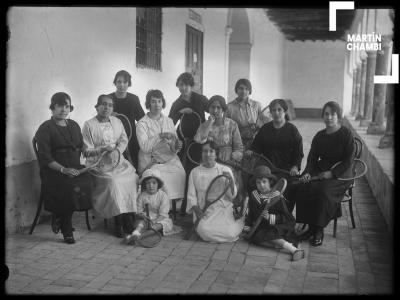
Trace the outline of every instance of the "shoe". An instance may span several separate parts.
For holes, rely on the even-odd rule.
[[[51,226],[52,231],[56,234],[58,234],[60,230],[61,226],[61,222],[60,218],[57,218],[53,213],[52,217]]]
[[[305,254],[304,250],[300,249],[295,250],[292,254],[292,259],[290,260],[294,261],[297,261],[304,258],[305,256]]]
[[[134,235],[131,234],[127,234],[129,235],[126,235],[124,239],[125,239],[125,243],[129,245],[133,245],[135,244],[135,240],[136,240]]]
[[[66,235],[62,236],[64,237],[64,242],[68,244],[74,244],[75,242],[75,240],[72,234],[70,235]]]
[[[122,227],[123,226],[117,226],[115,229],[115,236],[119,238],[124,238],[124,233]]]
[[[322,245],[324,236],[324,235],[323,231],[321,234],[316,234],[311,241],[311,245],[315,247]]]

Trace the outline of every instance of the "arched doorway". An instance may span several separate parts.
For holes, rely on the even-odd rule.
[[[250,71],[250,58],[252,42],[251,44],[250,26],[248,16],[245,8],[231,8],[228,13],[228,21],[227,28],[231,28],[231,33],[229,39],[229,48],[228,71],[228,102],[232,100],[236,97],[234,90],[235,83],[240,78],[245,78],[249,79]]]

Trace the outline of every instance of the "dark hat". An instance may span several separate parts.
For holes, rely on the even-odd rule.
[[[255,168],[253,173],[256,178],[268,178],[272,179],[276,181],[277,179],[277,177],[271,173],[271,169],[264,165],[260,165],[262,166],[258,166]]]

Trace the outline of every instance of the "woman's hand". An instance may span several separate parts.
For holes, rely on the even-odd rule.
[[[269,220],[269,215],[268,211],[264,211],[260,214],[262,215],[264,219]]]
[[[231,192],[233,195],[234,191],[234,180],[229,172],[225,171],[223,171],[223,175],[227,176],[230,180],[229,179],[230,183]]]
[[[290,171],[290,175],[293,176],[294,176],[298,175],[299,171],[297,167],[298,166],[293,166]]]
[[[174,135],[173,133],[167,132],[163,132],[165,133],[160,133],[159,136],[161,139],[172,139]]]
[[[299,180],[304,183],[310,182],[308,181],[311,179],[311,175],[308,173],[304,174],[303,176],[301,176]]]
[[[184,108],[180,110],[179,113],[183,113],[181,114],[186,113],[193,113],[193,110],[190,108]]]
[[[71,177],[74,177],[79,175],[79,171],[77,169],[71,168],[62,168],[62,174],[64,174]]]
[[[244,152],[244,156],[249,157],[253,155],[253,151],[251,150],[247,150]]]
[[[210,114],[206,122],[208,126],[211,126],[215,121],[215,116],[214,116]]]
[[[322,172],[318,174],[318,178],[322,180],[323,179],[329,179],[333,178],[333,175],[331,171],[324,171],[326,172]]]
[[[113,151],[115,149],[115,145],[108,145],[100,147],[101,152],[108,151],[106,152],[110,152]]]

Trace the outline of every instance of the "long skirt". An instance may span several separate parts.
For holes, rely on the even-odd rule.
[[[160,172],[161,178],[164,183],[164,187],[163,189],[167,194],[171,200],[174,199],[179,199],[184,197],[185,189],[185,184],[186,174],[184,169],[178,157],[177,156],[165,163],[161,164],[156,164],[152,165],[150,169],[156,169]]]
[[[235,221],[233,214],[233,207],[231,202],[223,199],[221,199],[213,204],[207,209],[205,214],[201,221],[200,221],[196,230],[197,234],[205,241],[216,242],[233,242],[237,240],[243,229],[244,225],[244,218],[241,218]]]
[[[118,167],[111,171],[110,172],[102,173],[93,172],[94,183],[93,196],[93,208],[104,218],[110,218],[124,213],[135,212],[137,211],[136,203],[138,188],[138,177],[132,165],[127,160],[123,160]]]
[[[294,193],[296,197],[296,219],[298,223],[304,223],[324,227],[326,227],[333,218],[337,215],[338,207],[351,183],[351,181],[341,181],[334,179],[328,179],[330,180],[317,181],[304,184],[299,184],[295,190]]]
[[[44,210],[54,213],[62,214],[73,211],[81,211],[92,208],[92,185],[93,183],[90,174],[84,173],[76,177],[70,177],[52,169],[42,169],[42,175],[41,190],[44,203]]]

